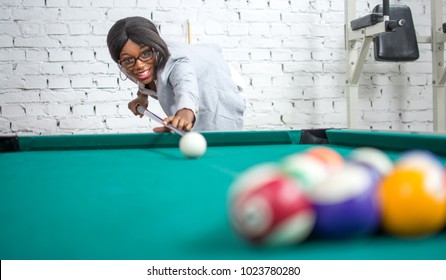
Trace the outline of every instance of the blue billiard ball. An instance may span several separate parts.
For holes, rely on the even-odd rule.
[[[312,201],[316,212],[316,223],[314,229],[314,233],[319,236],[331,238],[344,238],[365,235],[373,233],[378,227],[380,223],[380,206],[376,194],[380,177],[376,171],[364,165],[351,162],[347,162],[340,171],[331,174],[322,182],[316,186],[311,196]]]

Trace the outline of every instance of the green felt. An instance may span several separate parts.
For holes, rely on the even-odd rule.
[[[335,129],[326,131],[331,144],[343,145],[352,147],[369,146],[378,148],[383,150],[402,151],[417,149],[428,150],[440,156],[446,156],[446,134],[432,133],[406,132],[371,131],[365,130],[338,130]]]
[[[186,159],[177,148],[178,135],[106,135],[19,137],[22,151],[0,153],[0,256],[1,260],[14,259],[207,259],[446,259],[446,236],[444,232],[428,238],[415,240],[404,240],[381,234],[358,239],[340,240],[324,240],[312,239],[296,246],[269,248],[251,246],[235,234],[228,221],[227,194],[232,181],[250,166],[266,162],[278,162],[287,155],[305,150],[314,146],[298,144],[300,132],[282,132],[205,133],[210,146],[203,158],[192,160]],[[345,156],[353,147],[335,144],[328,144]],[[398,152],[388,151],[393,159],[398,156]]]

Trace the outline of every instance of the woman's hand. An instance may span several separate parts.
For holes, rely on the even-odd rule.
[[[148,100],[148,96],[143,94],[142,94],[138,91],[137,95],[138,95],[137,97],[128,103],[128,107],[136,117],[137,116],[143,117],[144,116],[137,111],[137,106],[140,105],[145,108],[147,108],[149,103]]]
[[[193,111],[189,109],[179,109],[175,115],[176,116],[170,116],[166,118],[163,121],[165,126],[169,124],[181,130],[186,131],[190,131],[192,128],[194,124],[195,120],[195,115]],[[171,131],[168,128],[164,127],[157,127],[152,130],[155,132],[167,132]]]

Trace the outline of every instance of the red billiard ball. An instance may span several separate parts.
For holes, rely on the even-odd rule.
[[[264,245],[282,245],[298,243],[306,239],[312,231],[315,219],[314,211],[308,199],[300,189],[295,181],[283,175],[278,167],[273,164],[262,164],[256,166],[245,172],[233,182],[229,191],[228,204],[230,220],[233,227],[240,236],[253,243]]]
[[[347,162],[341,170],[331,174],[322,182],[316,186],[311,196],[316,215],[316,222],[314,228],[314,233],[319,236],[330,238],[345,238],[371,234],[377,229],[380,223],[380,209],[376,194],[377,185],[379,181],[379,177],[375,171],[366,166],[359,164]]]

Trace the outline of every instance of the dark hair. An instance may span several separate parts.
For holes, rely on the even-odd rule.
[[[162,69],[164,66],[170,54],[167,46],[164,40],[160,36],[156,27],[150,20],[142,17],[134,16],[136,17],[129,17],[118,20],[111,28],[107,36],[107,43],[111,57],[114,61],[118,63],[120,54],[124,46],[129,39],[138,44],[145,45],[154,48],[157,54],[157,65],[158,69]]]

